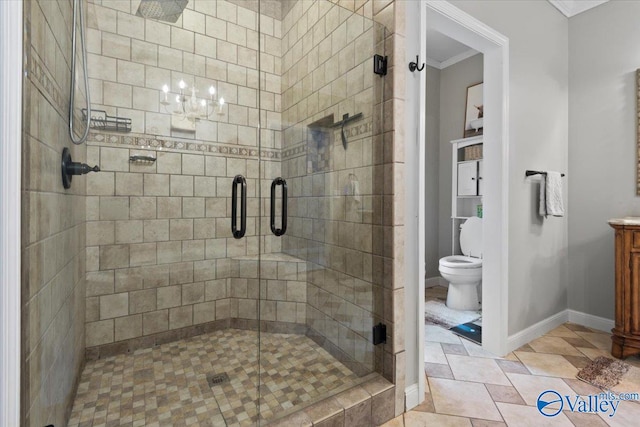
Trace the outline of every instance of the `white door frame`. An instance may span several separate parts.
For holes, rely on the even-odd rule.
[[[509,254],[508,226],[509,214],[509,39],[446,1],[421,0],[420,17],[421,35],[428,26],[484,54],[484,99],[485,107],[484,124],[484,157],[485,169],[483,178],[485,187],[483,202],[483,230],[484,234],[482,299],[483,303],[483,349],[502,356],[507,353],[508,325],[508,276]],[[422,78],[420,110],[424,116],[426,89]],[[419,298],[418,324],[423,324],[424,298]],[[419,156],[411,167],[425,168],[425,156]],[[424,395],[424,375],[420,375],[419,396]],[[420,51],[426,53],[426,37],[421,36]],[[424,230],[424,212],[421,213],[419,229]],[[424,253],[424,236],[421,236],[419,252]],[[420,180],[421,184],[419,197],[424,194],[424,184]],[[419,354],[418,363],[423,364],[423,354]],[[425,126],[425,118],[421,117],[421,128]],[[423,352],[424,345],[420,345],[419,352]],[[424,210],[424,204],[420,203],[420,209]],[[424,340],[424,332],[419,336]],[[423,128],[421,134],[426,134]]]
[[[22,52],[23,48],[22,33],[22,0],[0,1],[0,246],[0,426],[20,426],[20,332],[21,282],[20,278],[21,258],[20,243],[21,187],[21,129],[22,107]]]

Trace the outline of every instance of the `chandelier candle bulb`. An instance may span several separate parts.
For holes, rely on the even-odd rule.
[[[169,88],[167,84],[163,85],[162,90],[164,94],[164,98],[161,102],[162,105],[167,105],[169,104],[168,100],[168,96]]]
[[[168,101],[168,96],[170,92],[170,88],[168,84],[162,85],[162,91],[163,95],[160,99],[160,104],[164,106],[166,111],[172,114],[174,118],[180,121],[187,120],[192,123],[187,130],[183,125],[178,126],[179,130],[195,131],[194,122],[201,119],[209,119],[211,114],[215,112],[222,114],[221,108],[224,103],[224,98],[218,100],[216,87],[213,84],[208,87],[209,99],[205,96],[200,99],[197,95],[199,91],[195,84],[189,85],[183,80],[178,81],[179,92],[175,96],[176,104],[174,108],[166,108],[172,103]],[[172,98],[174,93],[171,93]]]

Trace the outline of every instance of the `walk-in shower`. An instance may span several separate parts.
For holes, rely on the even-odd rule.
[[[76,104],[71,116],[83,117],[89,129],[86,145],[72,145],[62,131],[67,120],[73,13],[70,2],[41,0],[25,5],[28,57],[25,98],[26,159],[30,167],[24,186],[28,203],[23,260],[26,330],[24,334],[23,417],[26,425],[176,425],[263,425],[301,411],[310,419],[326,416],[311,405],[359,386],[365,397],[335,399],[345,405],[369,404],[362,419],[370,423],[372,410],[387,411],[390,405],[371,405],[372,394],[395,403],[392,385],[380,378],[392,379],[385,344],[374,345],[374,326],[390,318],[390,291],[383,285],[383,252],[389,245],[389,198],[384,194],[383,99],[387,77],[373,74],[373,54],[385,56],[385,28],[371,19],[372,8],[322,0],[283,1],[191,0],[86,1],[86,58],[91,114]],[[100,171],[77,179],[67,191],[60,185],[59,157],[66,146],[76,161],[99,165]]]

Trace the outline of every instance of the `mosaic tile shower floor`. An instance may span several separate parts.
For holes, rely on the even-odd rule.
[[[85,426],[208,426],[255,425],[258,419],[257,394],[258,373],[257,332],[231,329],[207,334],[125,354],[88,362],[82,374],[68,427]],[[305,405],[322,398],[330,391],[342,390],[358,383],[358,377],[309,338],[301,335],[279,334],[261,332],[261,372],[260,421],[269,420],[300,405]],[[207,375],[226,373],[230,381],[212,386],[208,384]]]

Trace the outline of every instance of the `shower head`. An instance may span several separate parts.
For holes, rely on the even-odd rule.
[[[165,21],[175,23],[178,19],[187,5],[189,0],[141,0],[138,10],[136,15],[141,17]]]

